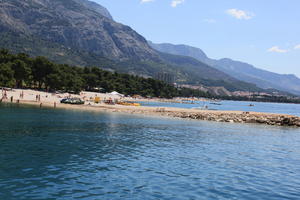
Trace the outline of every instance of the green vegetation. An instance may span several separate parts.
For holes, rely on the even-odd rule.
[[[98,66],[103,69],[107,69],[115,71],[119,73],[130,73],[135,75],[151,77],[159,72],[164,72],[174,76],[178,84],[203,85],[210,87],[217,87],[222,86],[231,91],[250,91],[254,92],[263,91],[262,89],[258,88],[254,85],[233,79],[229,76],[206,65],[192,58],[181,56],[159,53],[159,59],[155,60],[144,60],[128,59],[120,61],[121,60],[112,60],[103,56],[94,54],[78,48],[68,48],[55,42],[42,39],[36,36],[22,34],[6,31],[0,33],[0,47],[4,47],[15,53],[25,52],[33,57],[40,56],[46,57],[51,61],[56,63],[80,66]]]
[[[177,96],[209,96],[209,94],[199,91],[188,89],[178,89],[172,86],[157,80],[150,78],[144,78],[132,75],[109,72],[96,67],[76,67],[63,64],[56,64],[43,57],[30,58],[27,54],[11,54],[6,50],[0,50],[0,85],[5,87],[30,88],[43,89],[49,91],[55,91],[59,90],[77,93],[82,90],[92,90],[95,88],[101,88],[105,92],[117,91],[126,95],[132,95],[136,94],[144,96],[159,97],[169,98]]]
[[[233,96],[214,96],[208,93],[198,90],[186,88],[176,88],[173,86],[163,82],[150,78],[145,78],[133,75],[119,73],[107,71],[96,67],[78,67],[65,64],[57,64],[48,60],[46,57],[40,57],[32,58],[27,55],[22,53],[18,54],[11,54],[8,50],[2,49],[0,52],[0,87],[30,88],[51,91],[62,91],[78,93],[83,90],[90,91],[101,88],[101,92],[108,92],[117,91],[126,95],[140,95],[146,97],[161,97],[166,98],[179,97],[201,97],[230,100],[253,101],[281,102],[294,103],[300,103],[300,98],[280,96],[267,96],[263,97],[259,96],[254,96],[250,98]]]

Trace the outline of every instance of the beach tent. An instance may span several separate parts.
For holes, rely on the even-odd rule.
[[[114,95],[121,97],[124,97],[124,95],[119,93],[115,91],[114,91],[109,94]]]

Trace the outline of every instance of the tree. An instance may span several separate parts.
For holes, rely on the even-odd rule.
[[[51,74],[50,74],[46,77],[47,81],[47,85],[50,89],[51,90],[57,90],[62,89],[63,85],[63,83],[61,75],[57,73],[53,73]]]
[[[23,81],[28,80],[30,76],[31,72],[31,70],[27,65],[26,63],[21,60],[17,59],[11,64],[11,68],[14,72],[14,77],[16,81],[16,86],[17,88],[21,88],[23,85]]]
[[[14,56],[15,55],[10,54],[8,50],[6,49],[0,49],[0,63],[7,63],[13,60]]]
[[[9,87],[13,87],[15,85],[14,74],[13,70],[12,70],[10,65],[9,64],[5,64],[4,63],[0,64],[0,86]]]
[[[37,82],[38,83],[38,87],[41,88],[44,83],[45,85],[46,79],[46,77],[50,74],[53,69],[53,65],[55,65],[52,63],[47,59],[43,57],[38,57],[33,61],[32,70],[33,80]]]
[[[63,87],[61,79],[61,72],[58,65],[52,63],[52,64],[48,66],[47,71],[45,74],[44,82],[46,90],[50,89],[53,89],[61,87]]]
[[[85,87],[88,91],[89,90],[98,86],[99,86],[98,80],[99,80],[98,76],[97,75],[92,73],[87,73],[89,74],[84,74],[83,76],[85,83]]]

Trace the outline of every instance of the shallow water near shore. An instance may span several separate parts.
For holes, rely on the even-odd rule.
[[[277,127],[258,125],[232,124],[212,122],[137,116],[114,113],[87,112],[64,110],[42,109],[26,106],[0,104],[0,199],[107,199],[287,199],[299,199],[300,193],[300,128]]]
[[[214,102],[221,105],[212,104],[210,102],[195,101],[194,104],[189,104],[158,102],[153,102],[149,101],[149,102],[145,101],[147,102],[142,102],[140,103],[144,106],[157,107],[167,107],[190,108],[197,108],[201,107],[208,106],[208,108],[214,110],[237,111],[243,111],[258,112],[271,113],[286,114],[298,116],[300,117],[300,104],[275,103],[263,102],[258,102],[236,101],[228,101]],[[255,105],[253,106],[249,106],[250,104]]]

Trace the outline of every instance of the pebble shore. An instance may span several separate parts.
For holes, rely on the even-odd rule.
[[[132,113],[149,114],[155,114],[172,117],[188,119],[201,120],[221,122],[238,123],[251,123],[271,125],[282,126],[291,126],[300,127],[300,117],[289,115],[276,114],[266,113],[250,112],[232,111],[214,111],[206,110],[184,109],[162,108],[155,108],[150,110],[141,108],[137,110],[136,109],[132,110],[125,109],[125,111]],[[123,109],[120,111],[124,111]]]

